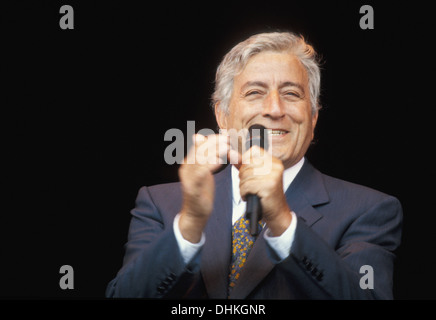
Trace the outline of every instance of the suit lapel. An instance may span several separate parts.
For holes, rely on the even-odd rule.
[[[215,201],[214,208],[205,230],[206,241],[203,248],[201,267],[202,276],[210,299],[227,299],[228,278],[231,255],[231,240],[232,218],[232,195],[230,165],[222,171],[215,175]]]
[[[329,197],[325,187],[323,178],[321,173],[317,170],[305,159],[305,163],[296,177],[289,187],[285,194],[289,206],[309,227],[323,217],[314,207],[329,202]]]
[[[289,207],[309,226],[313,225],[317,221],[322,218],[321,214],[312,207],[318,205],[328,202],[329,198],[320,172],[313,168],[309,162],[305,159],[305,163],[287,190],[285,194]],[[230,296],[231,299],[244,299],[267,275],[275,266],[271,259],[268,257],[267,244],[264,238],[265,227],[258,237],[253,247],[241,272],[240,276]]]

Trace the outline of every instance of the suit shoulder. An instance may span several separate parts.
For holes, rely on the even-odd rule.
[[[181,190],[181,183],[179,182],[171,182],[167,183],[159,184],[143,187],[141,188],[146,188],[148,189],[150,193],[159,193],[166,192],[171,193],[176,191],[177,190]]]
[[[182,198],[181,186],[180,182],[173,182],[167,183],[154,185],[150,186],[144,186],[139,189],[138,194],[136,201],[137,206],[147,206],[151,205],[159,210],[161,214],[173,212],[177,213],[181,206]]]
[[[399,200],[393,196],[370,187],[337,178],[324,174],[322,174],[325,186],[328,191],[330,198],[336,199],[344,201],[350,201],[356,204],[360,203],[363,205],[369,206],[369,205],[386,201],[391,202],[397,202],[399,205]]]

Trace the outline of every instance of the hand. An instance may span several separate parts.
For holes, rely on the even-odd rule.
[[[271,232],[272,236],[280,236],[289,226],[292,218],[291,211],[286,200],[283,189],[283,178],[284,166],[281,160],[273,156],[261,148],[254,146],[243,154],[241,160],[242,164],[239,169],[240,185],[240,195],[244,201],[247,194],[255,194],[260,198],[262,209],[262,219],[267,225]]]
[[[237,151],[230,151],[230,145],[228,136],[219,134],[206,136],[196,134],[193,138],[194,142],[193,146],[189,151],[183,163],[179,169],[179,177],[182,185],[183,201],[179,226],[182,236],[187,240],[191,242],[196,243],[200,241],[202,232],[213,209],[215,189],[215,185],[213,173],[222,166],[226,159]]]

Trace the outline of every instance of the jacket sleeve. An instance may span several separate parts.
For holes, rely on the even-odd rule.
[[[106,296],[113,298],[165,298],[170,292],[174,294],[173,288],[177,287],[177,295],[183,296],[185,290],[189,290],[190,280],[199,275],[199,258],[200,252],[196,254],[189,263],[185,265],[176,240],[171,223],[165,223],[158,209],[155,205],[147,187],[142,187],[138,194],[135,207],[131,212],[132,216],[128,234],[128,241],[125,247],[125,254],[122,267],[115,277],[108,285],[106,291]]]
[[[402,210],[399,201],[393,197],[386,197],[371,207],[352,222],[339,240],[337,248],[333,248],[328,244],[314,231],[306,225],[303,220],[299,219],[290,255],[284,260],[276,262],[278,267],[293,279],[293,285],[309,299],[393,299],[393,271],[395,255],[395,251],[399,246],[401,238]],[[372,281],[366,281],[372,277]]]

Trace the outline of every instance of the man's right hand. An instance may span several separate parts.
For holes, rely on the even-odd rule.
[[[213,209],[215,190],[215,185],[213,173],[221,167],[223,163],[226,163],[232,153],[238,152],[231,150],[228,136],[218,134],[206,136],[197,134],[193,136],[193,146],[189,151],[183,163],[179,169],[179,176],[182,186],[183,198],[183,202],[179,224],[179,228],[183,238],[192,243],[197,243],[200,241],[202,232]],[[232,157],[238,157],[240,154],[236,154]]]

